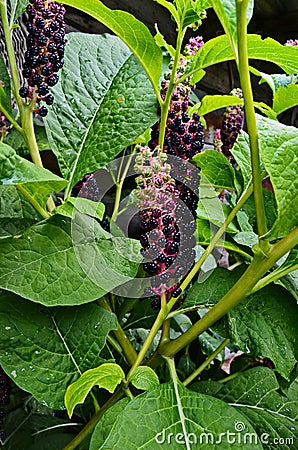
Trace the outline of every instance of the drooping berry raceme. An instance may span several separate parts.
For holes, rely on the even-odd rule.
[[[176,281],[181,280],[186,273],[185,268],[190,269],[194,261],[194,253],[195,239],[193,235],[195,228],[195,219],[198,200],[198,191],[200,179],[197,168],[187,162],[195,155],[203,150],[204,138],[203,126],[197,113],[188,114],[190,99],[189,95],[192,87],[191,78],[186,78],[183,83],[178,83],[175,88],[170,101],[163,145],[163,151],[171,158],[175,158],[175,162],[171,166],[170,176],[174,179],[175,193],[180,202],[175,211],[177,225],[179,222],[179,240],[180,245],[179,254],[175,259],[175,271]],[[196,38],[192,38],[186,46],[175,76],[176,82],[186,71],[189,64],[197,52],[203,45],[203,39],[199,36]],[[152,127],[151,139],[149,146],[153,150],[158,148],[160,121]],[[164,101],[166,96],[169,84],[167,80],[170,77],[166,75],[162,83],[161,96]],[[176,282],[176,284],[171,292],[174,297],[180,295],[181,291]],[[144,266],[148,274],[148,267]],[[168,66],[171,68],[172,63]],[[158,294],[157,290],[153,291]]]
[[[146,289],[146,295],[150,296],[157,295],[155,303],[158,308],[161,294],[165,292],[167,297],[172,294],[178,296],[177,281],[189,270],[189,261],[193,255],[189,255],[187,238],[188,228],[185,224],[185,216],[182,203],[179,199],[179,192],[176,188],[176,183],[171,174],[171,165],[167,163],[168,156],[158,147],[153,150],[146,146],[137,146],[138,154],[136,158],[135,170],[140,174],[136,180],[138,187],[136,194],[139,201],[138,206],[139,210],[141,231],[140,242],[143,248],[141,252],[145,260],[144,269],[150,277],[151,287]]]
[[[33,98],[35,91],[37,95],[37,107],[36,111],[43,117],[47,115],[48,110],[45,105],[39,105],[42,100],[48,105],[53,104],[54,98],[50,92],[50,88],[56,85],[59,79],[58,72],[63,66],[64,51],[66,42],[65,35],[65,24],[64,20],[65,10],[64,6],[60,3],[50,0],[46,1],[40,0],[31,0],[26,10],[28,18],[27,27],[28,31],[27,44],[27,49],[25,53],[25,62],[23,68],[23,75],[27,82],[21,87],[19,92],[21,97],[29,100]]]
[[[221,150],[222,152],[231,163],[234,167],[237,165],[235,160],[231,152],[234,145],[243,126],[244,118],[244,110],[242,105],[236,105],[227,107],[220,132],[220,138],[222,143]],[[231,95],[238,96],[236,97],[242,98],[242,91],[240,88],[236,88],[231,91]]]

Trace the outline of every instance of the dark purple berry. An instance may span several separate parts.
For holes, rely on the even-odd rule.
[[[49,53],[53,53],[57,51],[57,47],[55,43],[54,42],[50,42],[47,47],[47,49]]]
[[[50,94],[46,97],[45,101],[47,105],[52,105],[54,101],[54,96],[51,94]]]
[[[38,17],[35,21],[35,26],[39,29],[43,29],[45,25],[45,21],[42,17]]]
[[[43,78],[38,74],[36,74],[32,76],[32,82],[35,83],[33,84],[38,86],[43,82]]]
[[[179,296],[182,292],[181,288],[179,287],[177,287],[172,293],[172,297],[176,298],[179,297]]]
[[[48,111],[48,110],[45,106],[41,106],[38,111],[38,112],[41,117],[45,117],[47,115]]]
[[[44,96],[48,94],[49,92],[49,87],[47,85],[43,84],[44,85],[40,85],[38,89],[38,93],[42,96]]]
[[[48,85],[52,87],[53,86],[54,86],[58,83],[59,79],[59,76],[55,74],[53,74],[53,75],[49,77],[47,81]]]
[[[28,95],[28,88],[27,88],[23,86],[24,87],[21,87],[19,91],[19,95],[23,98],[26,98]]]

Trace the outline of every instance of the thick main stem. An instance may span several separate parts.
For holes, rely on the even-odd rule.
[[[267,251],[270,244],[260,238],[267,233],[267,226],[265,213],[263,193],[261,172],[260,167],[260,161],[257,126],[253,100],[253,96],[250,77],[247,44],[247,9],[249,0],[237,0],[237,29],[238,51],[238,69],[240,78],[240,82],[243,94],[247,128],[250,142],[252,169],[253,177],[254,195],[257,223],[258,233],[260,242],[260,246],[263,251]]]
[[[252,262],[246,271],[228,293],[204,316],[180,337],[175,340],[165,344],[159,348],[159,354],[171,357],[195,339],[202,333],[210,327],[241,302],[251,292],[255,285],[274,264],[286,253],[298,243],[298,226],[288,235],[270,248],[266,255],[260,251],[256,254]]]

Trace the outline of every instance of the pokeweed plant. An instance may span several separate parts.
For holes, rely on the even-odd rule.
[[[297,104],[297,45],[293,39],[282,45],[270,38],[247,34],[247,26],[253,14],[253,0],[175,0],[155,0],[169,11],[177,27],[176,47],[171,46],[158,31],[154,38],[144,24],[126,12],[107,8],[101,1],[66,0],[64,4],[77,8],[105,24],[115,35],[64,34],[64,6],[56,2],[42,0],[11,2],[9,15],[6,1],[1,1],[0,8],[9,66],[1,61],[0,108],[1,112],[0,303],[0,407],[1,443],[4,448],[49,448],[80,449],[129,448],[214,448],[290,448],[297,437],[294,419],[297,414],[296,348],[298,209],[297,163],[298,129],[278,122],[279,114]],[[191,104],[190,89],[199,83],[209,66],[231,60],[236,62],[241,82],[230,95],[206,95],[201,102]],[[28,33],[24,67],[19,75],[12,39],[14,22],[26,7],[28,16]],[[200,36],[185,42],[186,30],[197,31],[209,8],[214,8],[225,33],[204,43]],[[220,108],[227,108],[214,150],[203,147],[203,116]],[[252,71],[273,89],[272,106],[254,101],[250,77]],[[50,147],[59,162],[60,177],[43,167],[40,150]],[[283,74],[264,74],[253,67],[253,59],[273,62]],[[222,369],[225,348],[243,353],[232,362],[229,376]],[[162,74],[164,52],[170,56],[169,72]],[[104,208],[104,193],[114,206]],[[214,259],[218,253],[225,257],[225,264]],[[244,110],[246,132],[242,130]],[[135,224],[132,233],[127,222]]]

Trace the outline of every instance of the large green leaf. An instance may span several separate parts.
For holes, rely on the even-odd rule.
[[[224,189],[235,190],[235,170],[224,155],[214,150],[205,150],[204,152],[196,155],[193,160],[199,168],[200,167],[202,173],[206,178],[211,186],[220,189]]]
[[[128,404],[129,400],[128,398],[123,398],[115,404],[110,407],[104,414],[100,421],[97,424],[94,430],[91,440],[89,450],[98,450],[104,442],[108,436],[116,420],[118,415],[122,412],[126,405]]]
[[[78,380],[68,386],[65,396],[65,404],[69,417],[71,417],[74,409],[77,404],[82,404],[90,391],[94,386],[105,389],[112,393],[113,393],[119,383],[125,379],[125,375],[122,368],[118,365],[114,363],[104,363],[98,367],[88,370],[82,374]]]
[[[297,50],[295,47],[285,46],[270,38],[262,39],[261,36],[252,34],[247,36],[248,40],[248,55],[250,59],[256,59],[273,62],[287,73],[290,74],[296,74],[298,71],[297,54]],[[203,47],[198,52],[192,65],[191,70],[200,70],[202,69],[218,63],[234,59],[234,55],[226,35],[222,35],[212,39],[205,43]]]
[[[223,2],[220,0],[209,0],[224,29],[227,36],[229,40],[235,56],[237,60],[237,19],[236,8],[237,2],[234,0],[226,0]],[[249,22],[253,14],[254,0],[250,0],[248,4],[247,13],[247,23]]]
[[[298,133],[297,128],[284,125],[275,121],[259,116],[257,122],[258,130],[260,138],[260,145],[262,160],[269,175],[274,191],[277,204],[278,216],[271,230],[266,236],[267,239],[274,239],[286,236],[291,229],[298,224],[298,183],[297,172],[298,150]]]
[[[212,306],[218,302],[229,290],[235,283],[243,272],[243,268],[236,270],[231,271],[221,268],[216,268],[211,274],[205,281],[201,282],[196,281],[188,291],[187,296],[183,304],[183,308],[184,307],[199,305],[203,305],[207,307]]]
[[[274,94],[273,101],[273,108],[276,113],[279,114],[290,108],[297,106],[298,102],[298,85],[296,84],[289,84],[289,85],[284,87],[284,86],[279,87]]]
[[[4,143],[0,143],[0,152],[9,150],[13,154],[14,162],[14,170],[9,178],[4,178],[0,179],[0,184],[7,186],[21,186],[23,191],[24,191],[37,203],[42,207],[45,208],[47,200],[53,191],[61,191],[68,183],[67,181],[57,176],[48,170],[40,167],[32,163],[17,155],[13,149]]]
[[[58,159],[62,173],[73,185],[85,174],[96,170],[111,161],[124,148],[133,143],[138,136],[157,120],[155,95],[143,69],[127,47],[119,38],[109,35],[90,35],[78,33],[68,34],[68,42],[66,47],[65,62],[61,75],[61,80],[53,91],[56,97],[56,101],[45,120],[49,141]]]
[[[257,357],[267,357],[271,359],[275,365],[275,368],[284,378],[289,379],[290,374],[296,363],[297,341],[298,337],[296,320],[297,314],[297,305],[293,297],[283,288],[279,286],[268,286],[247,297],[241,304],[229,312],[228,317],[229,330],[231,341],[240,347],[240,349]]]
[[[205,450],[214,448],[215,442],[220,443],[222,449],[248,449],[252,447],[243,443],[229,443],[226,435],[227,431],[235,432],[235,423],[241,421],[246,428],[247,432],[254,433],[254,429],[246,418],[229,405],[215,398],[189,391],[179,383],[175,392],[174,386],[170,383],[148,391],[132,400],[117,417],[113,426],[107,438],[99,449],[125,448],[133,450],[141,448],[155,450],[161,443],[165,449],[198,448]],[[253,449],[263,449],[257,438]]]
[[[0,327],[1,331],[0,346],[0,364],[17,385],[26,391],[30,392],[37,400],[50,407],[57,409],[63,409],[64,405],[63,400],[67,385],[75,381],[83,371],[97,366],[100,362],[99,354],[105,344],[107,335],[111,329],[117,329],[117,321],[115,315],[94,304],[86,305],[74,308],[46,308],[28,301],[9,293],[2,293],[0,300]]]
[[[84,0],[66,0],[63,3],[74,7],[90,15],[108,27],[114,33],[128,46],[138,59],[143,66],[156,92],[159,92],[159,80],[162,69],[162,54],[161,50],[156,44],[147,27],[132,15],[126,12],[118,10],[112,10],[108,8],[99,0],[88,0],[88,3]]]
[[[135,262],[129,259],[129,252],[139,254],[129,238],[117,238],[105,239],[105,234],[99,224],[92,217],[80,215],[80,219],[72,223],[70,219],[56,215],[49,220],[28,228],[19,239],[9,238],[0,241],[0,263],[1,269],[0,286],[31,300],[48,306],[63,305],[76,305],[92,301],[100,297],[110,290],[124,283],[134,277],[138,269],[139,261]],[[90,228],[94,227],[94,236],[89,233]]]
[[[15,186],[2,186],[0,188],[0,237],[6,237],[12,235],[16,235],[34,223],[38,222],[41,218],[35,209],[23,195],[19,192]]]
[[[279,393],[279,385],[273,371],[264,367],[257,367],[241,374],[236,378],[225,385],[215,396],[231,404],[249,420],[254,427],[264,444],[270,444],[265,447],[271,450],[291,450],[295,441],[298,437],[297,428],[294,424],[298,414],[297,391],[293,399],[283,396]]]
[[[21,14],[25,11],[27,5],[30,3],[29,0],[9,0],[11,5],[10,25],[11,27],[14,22],[14,21],[18,19]]]

